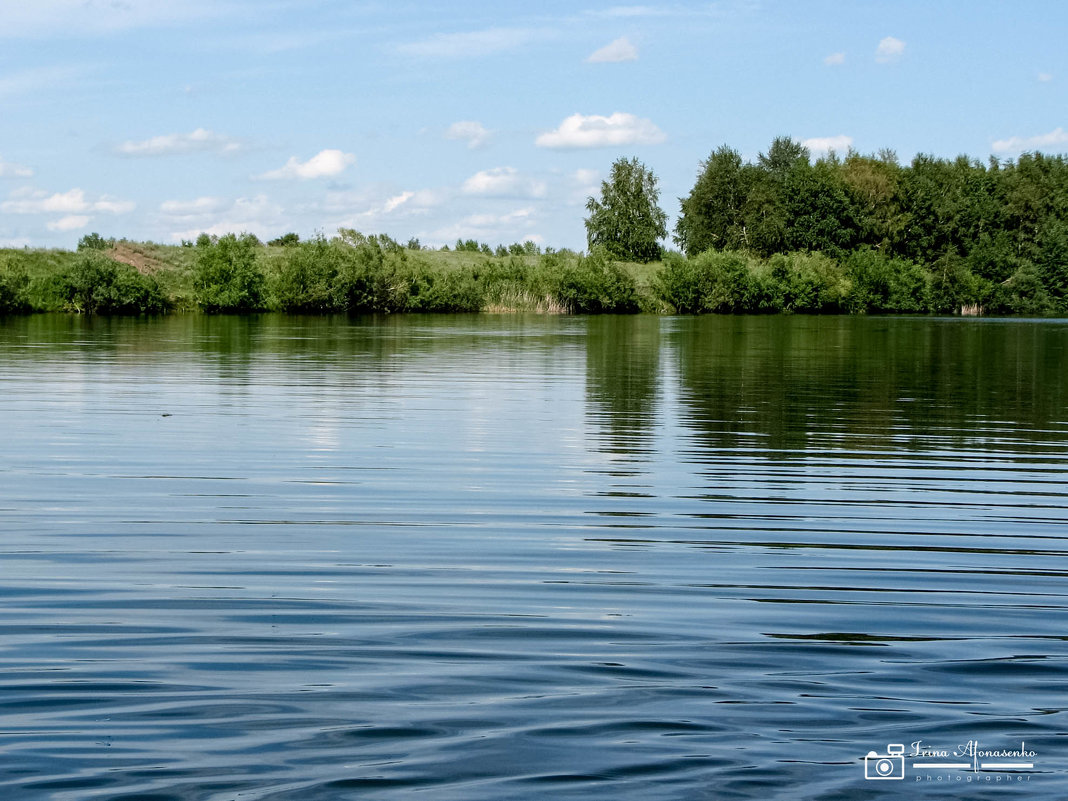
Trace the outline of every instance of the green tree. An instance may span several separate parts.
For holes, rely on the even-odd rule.
[[[659,194],[658,181],[654,174],[635,158],[620,158],[613,163],[609,180],[602,182],[600,201],[592,197],[588,198],[586,208],[590,215],[585,221],[589,248],[591,252],[600,245],[611,258],[644,262],[656,260],[661,256],[660,240],[667,236],[666,213],[658,206]]]
[[[197,239],[194,285],[197,301],[206,312],[239,312],[261,310],[265,304],[265,276],[258,262],[259,239],[250,234],[243,234],[239,237],[231,234],[216,238],[202,235]]]

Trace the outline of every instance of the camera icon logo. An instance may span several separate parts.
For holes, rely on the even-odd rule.
[[[871,750],[864,759],[865,765],[865,780],[904,780],[904,744],[888,744],[886,754],[881,755]]]

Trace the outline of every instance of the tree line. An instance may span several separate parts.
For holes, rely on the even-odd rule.
[[[745,162],[738,151],[724,144],[702,162],[692,191],[680,201],[680,213],[672,238],[688,259],[711,251],[738,253],[753,262],[793,253],[822,254],[840,266],[847,280],[895,285],[899,296],[905,283],[912,288],[904,302],[865,310],[941,312],[964,309],[1026,313],[1068,310],[1068,161],[1063,155],[1023,154],[1017,160],[983,162],[963,156],[950,160],[919,154],[906,166],[888,149],[871,156],[850,151],[844,158],[832,153],[813,162],[806,147],[787,137],[780,137],[754,162]],[[587,235],[590,246],[604,245],[615,258],[644,261],[660,258],[667,231],[655,175],[635,159],[619,159],[601,188],[601,198],[588,201]]]

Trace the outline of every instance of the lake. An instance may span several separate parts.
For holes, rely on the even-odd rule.
[[[41,315],[0,321],[0,634],[0,789],[9,799],[200,801],[311,799],[750,799],[1063,798],[1068,779],[1068,321],[849,317],[566,317],[507,315],[359,318],[172,316],[149,321]]]

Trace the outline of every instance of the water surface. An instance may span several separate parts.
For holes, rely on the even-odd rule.
[[[1068,783],[1066,695],[1068,684],[1068,369],[1068,322],[857,318],[574,318],[507,316],[340,318],[175,316],[146,322],[43,315],[0,322],[0,788],[6,798],[202,800],[261,799],[702,799],[1061,798]],[[1033,749],[1032,769],[920,769],[907,757],[905,781],[866,781],[864,755],[920,740],[928,748]]]

